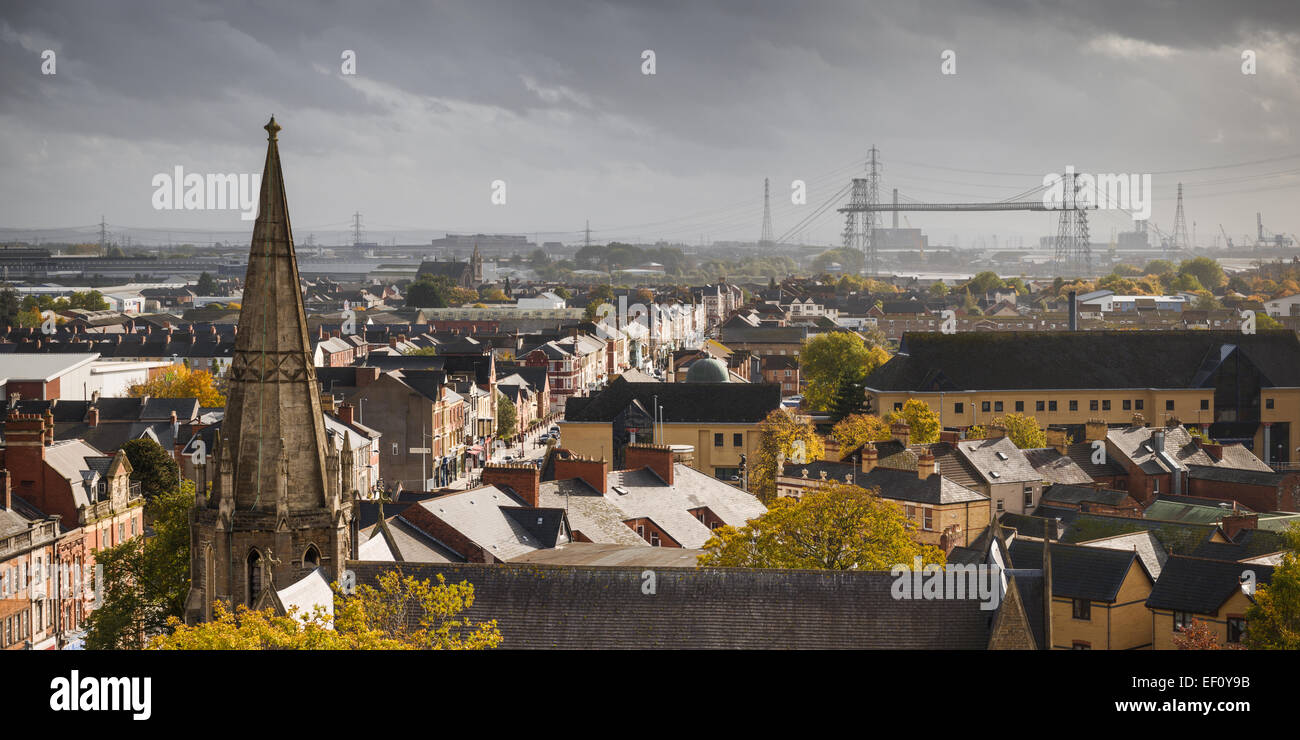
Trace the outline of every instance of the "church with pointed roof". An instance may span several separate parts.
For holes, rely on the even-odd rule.
[[[334,581],[354,552],[353,492],[343,481],[352,481],[353,456],[347,443],[341,453],[326,441],[319,390],[311,352],[278,148],[279,125],[272,119],[266,126],[268,145],[234,352],[228,375],[229,394],[221,433],[208,457],[210,492],[199,492],[191,524],[191,589],[185,609],[188,623],[210,619],[214,601],[253,606],[317,570],[328,581]]]

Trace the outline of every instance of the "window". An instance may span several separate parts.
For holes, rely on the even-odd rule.
[[[1090,612],[1091,602],[1087,599],[1076,599],[1072,599],[1072,618],[1080,620],[1090,620]]]
[[[399,455],[399,445],[396,441],[392,445],[392,455],[396,456]]]
[[[130,521],[131,525],[131,536],[134,537],[137,535],[137,519],[133,516]]]
[[[1015,401],[1015,408],[1016,412],[1024,412],[1024,401]]]
[[[1177,633],[1180,629],[1189,625],[1191,620],[1191,616],[1190,613],[1181,611],[1173,611],[1173,629]]]
[[[1058,410],[1057,401],[1052,400],[1048,402],[1048,411],[1054,412]]]
[[[792,372],[790,369],[786,369],[784,372],[786,378],[792,377]]]
[[[1091,411],[1095,411],[1099,410],[1099,401],[1095,399],[1089,401],[1089,408]]]
[[[964,403],[959,402],[954,404],[954,414],[964,414]]]
[[[915,520],[916,516],[916,510],[914,505],[909,504],[905,506],[906,518],[910,521]]]
[[[1227,619],[1227,643],[1240,643],[1246,629],[1246,621],[1244,617],[1236,616],[1229,616]]]
[[[994,402],[994,412],[1002,412],[1004,409],[1002,401]]]
[[[999,498],[996,502],[996,509],[999,514],[1004,512],[1004,500]]]
[[[1069,403],[1069,411],[1078,411],[1078,400],[1070,400]]]
[[[987,412],[991,411],[991,403],[988,401],[982,401],[981,404],[981,412]]]
[[[1041,400],[1036,401],[1035,408],[1036,411],[1041,412],[1045,410],[1045,402]]]
[[[1072,650],[1091,650],[1090,643],[1082,641],[1074,641],[1072,645]]]
[[[660,538],[658,532],[652,532],[650,536],[650,542],[652,546],[656,547],[660,547]]]
[[[1122,400],[1122,409],[1128,411],[1126,410],[1131,410],[1132,406],[1132,401],[1128,399]]]
[[[118,542],[120,543],[125,540],[125,523],[119,523],[118,528]]]
[[[1135,410],[1144,410],[1144,399],[1135,399],[1134,406]]]
[[[1033,498],[1034,490],[1032,486],[1025,486],[1023,490],[1024,498],[1024,505],[1027,512],[1033,505]]]
[[[894,402],[893,407],[894,411],[901,411],[904,405],[900,402]]]
[[[1165,405],[1165,411],[1174,411],[1174,400],[1170,399],[1171,400],[1166,400]]]
[[[1274,398],[1265,398],[1265,409],[1274,409]]]
[[[715,433],[714,436],[714,443],[713,441],[715,447],[722,447],[724,444],[724,435],[721,433]]]
[[[923,529],[927,531],[933,531],[933,510],[929,508],[925,508],[923,511]]]
[[[640,524],[636,525],[637,536],[644,537],[644,525]]]
[[[1108,399],[1102,401],[1102,410],[1107,411],[1111,410],[1111,401]]]
[[[1209,399],[1200,399],[1200,410],[1209,410]]]
[[[733,446],[739,447],[743,446],[743,433],[733,433]]]

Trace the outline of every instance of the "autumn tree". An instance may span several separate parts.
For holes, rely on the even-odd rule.
[[[132,468],[132,479],[141,483],[141,491],[147,501],[176,490],[180,484],[178,463],[164,448],[152,439],[147,438],[131,439],[124,443],[121,448]]]
[[[868,414],[853,414],[842,419],[832,427],[830,436],[839,446],[840,450],[844,452],[855,449],[868,442],[884,441],[890,439],[890,426],[887,421],[877,416]]]
[[[225,407],[226,397],[217,389],[215,379],[209,371],[198,369],[192,369],[185,365],[176,365],[165,372],[150,379],[144,383],[130,386],[127,395],[138,398],[146,396],[158,398],[196,398],[202,407]]]
[[[1211,258],[1202,256],[1185,260],[1180,263],[1178,270],[1179,274],[1191,275],[1203,286],[1207,289],[1213,290],[1222,286],[1227,283],[1224,271],[1217,261]]]
[[[1250,649],[1278,649],[1295,650],[1300,649],[1300,551],[1300,525],[1292,525],[1286,532],[1287,551],[1283,555],[1281,563],[1275,566],[1269,584],[1259,584],[1255,587],[1254,602],[1245,614],[1248,626],[1244,639],[1245,645]]]
[[[1019,449],[1041,449],[1047,446],[1045,432],[1040,426],[1036,417],[1014,412],[1006,415],[993,418],[989,426],[999,425],[1005,427],[1007,436]],[[976,425],[967,430],[966,437],[970,439],[984,439],[988,437],[987,427],[980,425]]]
[[[751,458],[747,460],[747,469],[749,490],[765,502],[772,500],[776,494],[777,461],[779,457],[788,462],[812,461],[820,458],[824,451],[824,444],[810,421],[799,422],[789,413],[781,408],[771,412],[759,426],[759,444]]]
[[[906,518],[898,506],[881,498],[878,491],[847,484],[828,482],[806,491],[800,499],[781,497],[771,502],[768,511],[740,528],[720,527],[705,544],[698,561],[699,566],[844,570],[887,570],[899,564],[912,565],[918,555],[924,563],[944,564],[945,556],[937,547],[917,543],[911,535],[916,526]]]
[[[460,615],[474,603],[474,586],[467,581],[448,585],[443,574],[437,574],[437,584],[392,570],[379,575],[379,588],[361,584],[353,595],[344,595],[335,583],[334,616],[318,605],[310,613],[299,613],[295,607],[288,615],[276,615],[273,609],[254,611],[241,604],[233,613],[222,601],[214,602],[214,620],[189,627],[174,617],[168,624],[175,632],[153,638],[148,647],[161,650],[255,650],[278,649],[303,650],[472,650],[498,647],[502,639],[496,620],[475,623]]]
[[[103,602],[88,616],[86,642],[87,649],[141,649],[152,636],[165,633],[171,619],[182,617],[190,584],[190,543],[189,516],[195,502],[194,483],[184,480],[180,486],[151,499],[146,503],[146,516],[152,523],[153,534],[148,538],[138,536],[95,553],[96,564],[103,566]]]
[[[1188,624],[1178,629],[1172,640],[1176,648],[1180,650],[1204,650],[1243,649],[1241,645],[1231,644],[1225,646],[1220,644],[1216,634],[1210,629],[1206,623],[1194,617]]]
[[[811,409],[822,411],[829,410],[844,383],[859,382],[878,367],[888,361],[889,356],[881,347],[867,344],[863,337],[853,332],[842,331],[818,334],[806,341],[800,354],[801,378],[806,381],[805,400]]]
[[[917,399],[910,399],[904,403],[901,410],[891,413],[887,420],[890,425],[899,421],[905,421],[909,427],[909,444],[927,444],[939,441],[940,423],[938,416],[925,401]]]

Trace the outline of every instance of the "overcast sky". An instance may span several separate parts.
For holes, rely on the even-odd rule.
[[[152,177],[180,165],[188,172],[261,172],[266,119],[277,116],[295,237],[337,240],[359,210],[369,239],[386,241],[400,230],[431,237],[445,231],[513,232],[572,242],[589,217],[594,239],[755,240],[761,227],[763,177],[771,177],[775,234],[779,237],[860,172],[870,145],[880,147],[884,187],[926,201],[999,200],[1040,185],[1044,174],[1071,165],[1083,172],[1155,173],[1154,223],[1172,230],[1175,183],[1184,181],[1188,227],[1209,245],[1222,222],[1235,240],[1254,230],[1256,210],[1271,230],[1300,233],[1300,64],[1300,3],[1091,1],[799,2],[476,0],[424,3],[387,1],[309,3],[46,1],[4,4],[0,27],[0,227],[53,229],[107,222],[189,241],[205,230],[250,231],[235,211],[154,210]],[[1050,214],[908,215],[938,241],[958,231],[964,247],[994,235],[1034,240],[1056,228]],[[831,211],[796,237],[819,244],[838,241],[842,219]],[[1132,222],[1114,212],[1094,216],[1093,235],[1102,238]],[[790,204],[794,179],[808,182],[808,205]],[[1242,74],[1242,50],[1255,51],[1257,75]],[[356,53],[356,75],[341,74],[343,50]],[[506,204],[491,204],[493,180],[506,182]],[[56,74],[42,75],[42,51],[55,51]],[[956,75],[941,74],[944,50],[954,51]],[[655,51],[655,75],[643,75],[642,51]]]

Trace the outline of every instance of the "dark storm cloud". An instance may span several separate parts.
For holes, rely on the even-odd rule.
[[[577,228],[586,216],[611,225],[672,221],[671,227],[620,236],[753,238],[762,177],[771,175],[781,196],[791,180],[832,172],[818,193],[833,192],[874,142],[884,150],[886,181],[929,199],[972,195],[1003,196],[1028,180],[980,178],[913,167],[907,162],[1030,174],[1071,164],[1108,171],[1179,168],[1257,159],[1298,150],[1291,125],[1300,105],[1293,72],[1300,12],[1296,3],[1038,2],[635,2],[624,0],[267,3],[180,0],[131,3],[47,2],[6,8],[0,16],[0,116],[13,137],[0,147],[0,163],[19,185],[0,186],[0,222],[13,225],[83,223],[107,209],[119,223],[145,224],[161,216],[140,203],[140,180],[174,162],[218,168],[230,161],[257,163],[257,128],[272,111],[285,123],[300,223],[332,224],[359,207],[377,224],[516,230]],[[494,210],[486,203],[486,184],[497,177],[511,182],[511,207]],[[1206,221],[1238,218],[1235,200],[1203,204]],[[1242,48],[1258,48],[1260,75],[1248,79],[1238,70]],[[58,50],[58,76],[38,75],[41,48]],[[343,49],[358,53],[358,78],[338,74]],[[804,213],[776,198],[778,231]],[[956,50],[958,75],[941,77],[939,53]],[[657,52],[657,75],[641,75],[641,50]],[[207,214],[184,214],[185,223],[216,224]],[[830,219],[815,235],[830,240],[838,230]],[[693,222],[683,217],[715,209],[717,214]]]

